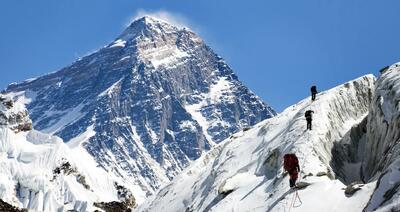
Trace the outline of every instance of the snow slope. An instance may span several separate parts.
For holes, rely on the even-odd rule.
[[[333,156],[331,150],[336,142],[340,142],[353,127],[361,122],[367,116],[374,89],[374,76],[368,75],[319,94],[316,101],[312,103],[308,98],[288,108],[277,116],[262,122],[248,130],[237,133],[213,148],[208,154],[204,155],[170,183],[138,208],[137,211],[264,211],[361,211],[367,204],[375,186],[375,181],[361,186],[361,189],[352,196],[346,196],[343,189],[347,187],[340,180],[336,179],[331,163]],[[298,191],[302,203],[297,199],[291,208],[295,193],[288,189],[288,175],[283,175],[282,164],[283,155],[290,152],[296,153],[301,163],[301,181],[311,183],[307,188]],[[310,108],[315,111],[312,131],[306,131],[304,112]]]
[[[94,208],[93,203],[119,201],[124,201],[118,193],[117,185],[123,185],[133,190],[136,188],[128,182],[119,182],[103,169],[99,168],[98,165],[90,155],[80,146],[77,140],[74,148],[69,148],[60,138],[39,132],[35,130],[24,131],[16,133],[12,128],[12,125],[0,125],[0,199],[20,208],[25,208],[36,211],[65,211],[69,210],[84,211],[93,211],[100,208]],[[12,108],[6,108],[0,101],[0,114],[27,114],[23,104],[17,101]],[[29,117],[27,116],[20,121],[26,121],[30,123]],[[88,139],[83,134],[81,140]],[[93,134],[88,134],[88,136],[93,136]]]

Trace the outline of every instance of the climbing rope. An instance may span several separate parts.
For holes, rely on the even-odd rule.
[[[293,207],[294,203],[296,199],[295,198],[295,193],[293,193],[292,199],[289,206],[288,212],[290,212]]]
[[[296,189],[292,196],[289,207],[287,211],[290,212],[295,205],[297,199],[300,203],[301,206],[302,202],[299,195],[298,190]],[[303,170],[304,166],[308,156],[312,151],[312,147],[310,151],[310,152],[306,153],[308,154],[303,154],[303,159],[301,167],[301,170],[299,173],[299,178],[301,181],[301,171],[304,171]],[[310,142],[311,134],[309,130],[307,130],[306,142]],[[311,102],[308,106],[308,110],[312,110],[313,112],[313,106],[312,108],[313,102],[312,100]],[[286,212],[286,208],[285,207],[285,212]],[[287,203],[286,201],[285,206]]]
[[[303,162],[302,160],[301,170],[299,173],[299,179],[301,179],[301,171],[303,171],[303,170],[305,163],[306,160],[308,156],[312,151],[312,148],[308,153],[303,156]],[[311,132],[308,130],[306,131],[307,137],[307,138],[306,142],[310,142],[311,138],[310,140],[311,136]],[[310,110],[314,111],[313,110],[312,104],[313,106],[313,101],[311,101],[311,102],[308,106],[309,110]]]
[[[292,199],[288,209],[288,212],[290,212],[295,205],[297,198],[299,201],[301,206],[302,202],[299,196],[298,191],[297,189],[296,189],[292,196]]]
[[[299,206],[303,203],[302,202],[299,196],[297,189],[296,188],[295,194],[295,198],[293,203],[292,208],[295,207],[296,199],[298,199],[300,203],[301,204],[297,206]]]
[[[309,151],[308,153],[303,155],[303,159],[302,164],[300,167],[301,167],[301,169],[299,173],[299,179],[301,179],[301,170],[302,172],[307,158],[310,153]],[[310,140],[310,133],[311,132],[307,131],[307,141],[305,142],[309,142]]]
[[[288,210],[288,212],[290,212],[294,206],[296,202],[296,200],[299,200],[300,204],[302,204],[302,202],[299,195],[297,188],[293,194]],[[303,171],[304,166],[308,156],[311,153],[306,153],[308,154],[303,154],[303,160],[301,165],[301,169],[299,173],[299,178],[301,181],[301,171]],[[310,131],[307,131],[306,142],[310,142],[311,135]],[[313,102],[308,106],[309,110],[312,110],[312,104]],[[312,149],[311,150],[312,152]]]

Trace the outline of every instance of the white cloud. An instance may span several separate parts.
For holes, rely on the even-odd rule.
[[[129,21],[128,25],[134,21],[144,16],[148,16],[165,21],[180,28],[187,28],[193,30],[193,28],[191,24],[189,24],[189,22],[187,18],[180,14],[174,13],[164,10],[150,11],[142,9],[139,9],[133,17]]]

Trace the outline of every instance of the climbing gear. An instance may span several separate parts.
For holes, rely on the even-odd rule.
[[[300,205],[296,206],[296,207],[300,207],[298,206],[302,205],[302,202],[298,193],[298,192],[297,188],[293,188],[295,189],[295,192],[293,192],[292,199],[291,199],[289,207],[287,211],[289,212],[291,211],[294,206],[295,208],[296,199],[297,200],[299,200]],[[285,210],[286,212],[286,207]]]
[[[311,110],[307,110],[305,113],[306,120],[307,119],[312,119],[312,113],[313,113],[315,112]]]
[[[317,93],[317,87],[315,85],[311,86],[311,89],[310,89],[312,93]]]

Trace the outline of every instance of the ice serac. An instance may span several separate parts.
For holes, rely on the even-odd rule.
[[[22,102],[12,102],[0,94],[0,117],[6,117],[7,123],[1,122],[0,129],[0,211],[23,211],[18,208],[23,208],[32,211],[43,211],[47,212],[60,211],[91,211],[100,210],[93,205],[101,202],[116,203],[126,207],[134,207],[136,203],[131,191],[136,187],[131,184],[125,184],[109,175],[104,169],[99,168],[91,156],[80,148],[71,149],[58,137],[36,131],[28,127],[32,123]]]
[[[71,146],[83,146],[104,169],[127,182],[132,182],[141,187],[142,192],[136,195],[146,195],[151,193],[161,185],[168,182],[193,160],[198,158],[212,146],[243,128],[251,126],[265,119],[273,117],[275,113],[272,109],[240,82],[237,77],[222,58],[214,53],[196,34],[186,28],[178,28],[160,20],[149,17],[144,17],[135,21],[118,37],[110,44],[90,55],[84,57],[59,71],[17,84],[10,85],[5,92],[17,99],[23,99],[29,111],[35,128],[46,133],[59,136]]]
[[[380,78],[376,81],[376,90],[372,102],[368,119],[367,132],[367,143],[365,149],[365,157],[363,161],[363,168],[365,179],[370,181],[377,180],[377,186],[373,195],[365,211],[372,211],[378,209],[385,211],[400,211],[400,64],[397,63],[382,71]]]
[[[362,211],[369,201],[370,197],[374,190],[376,181],[365,184],[361,182],[350,186],[337,179],[336,168],[332,167],[335,155],[334,148],[335,144],[344,142],[356,125],[361,124],[368,114],[371,101],[373,97],[375,77],[371,75],[367,75],[319,94],[315,102],[311,102],[310,98],[305,99],[297,104],[291,106],[275,117],[264,121],[247,130],[239,132],[214,147],[209,153],[204,155],[170,183],[138,208],[137,211],[237,211],[312,211],[346,211],[350,212]],[[294,191],[289,189],[288,175],[284,174],[282,163],[283,155],[290,152],[295,154],[299,157],[301,169],[300,178],[301,185],[308,187],[297,191],[302,202],[297,199]],[[312,131],[306,131],[305,111],[310,109],[315,111]]]

